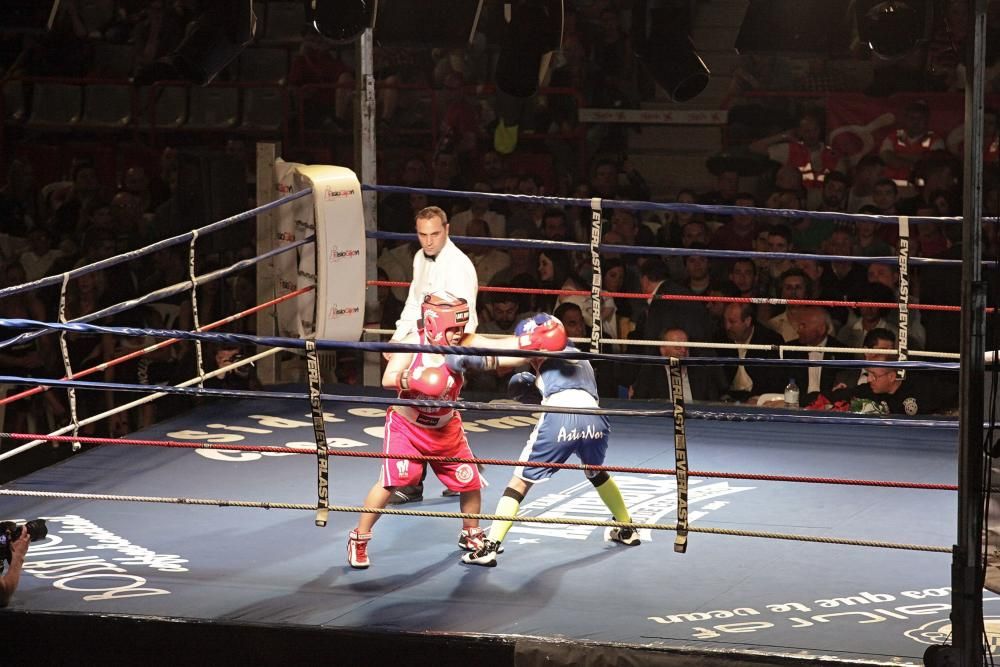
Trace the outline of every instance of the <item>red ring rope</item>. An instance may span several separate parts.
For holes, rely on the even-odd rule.
[[[864,307],[894,309],[899,307],[898,303],[840,301],[830,300],[790,299],[763,297],[738,297],[666,294],[655,295],[651,294],[601,291],[601,296],[606,297],[637,299],[648,299],[652,298],[671,301],[742,303],[776,305],[791,305],[837,307]],[[514,294],[532,294],[566,296],[591,296],[591,290],[570,290],[535,288],[500,287],[482,286],[478,289],[483,292],[502,292]],[[910,303],[908,309],[935,311],[960,312],[960,306]],[[369,280],[366,284],[370,286],[401,287],[408,287],[410,283],[401,281]],[[994,308],[990,307],[985,312],[993,312]]]
[[[397,455],[380,452],[357,452],[330,450],[329,455],[360,458],[401,459],[417,461],[459,462],[476,464],[532,467],[645,474],[675,475],[676,470],[638,467],[536,462],[505,459],[409,455]],[[204,443],[192,443],[145,439],[86,437],[80,436],[56,436],[16,433],[0,433],[0,437],[22,440],[40,439],[55,442],[77,442],[87,444],[127,445],[193,449],[203,449],[315,455],[314,449],[259,445],[236,445],[208,446]],[[914,489],[956,491],[956,485],[896,481],[738,473],[689,470],[688,475],[699,477],[767,481]]]

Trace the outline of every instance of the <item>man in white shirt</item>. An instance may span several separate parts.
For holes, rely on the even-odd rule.
[[[420,248],[413,257],[413,275],[406,300],[391,341],[416,343],[419,339],[417,331],[417,322],[421,316],[421,309],[425,296],[433,292],[446,291],[457,297],[465,299],[469,306],[469,320],[465,327],[465,333],[475,333],[478,323],[476,304],[478,289],[477,271],[470,259],[450,240],[447,214],[439,207],[429,206],[418,211],[415,217],[415,225]],[[419,483],[412,486],[398,487],[390,498],[389,504],[397,504],[420,501],[423,496],[423,478]]]
[[[475,268],[470,259],[450,240],[447,215],[440,207],[430,206],[417,212],[415,219],[416,231],[421,248],[414,254],[412,279],[402,314],[396,324],[396,331],[392,337],[393,342],[415,342],[417,338],[417,325],[424,297],[428,294],[437,291],[447,291],[466,300],[469,305],[470,317],[465,329],[466,333],[475,333],[478,323],[476,304],[478,289],[478,281]]]

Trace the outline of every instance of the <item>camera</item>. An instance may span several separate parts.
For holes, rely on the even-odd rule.
[[[48,532],[45,520],[41,519],[35,519],[25,523],[23,526],[10,521],[6,521],[0,522],[0,562],[10,562],[12,556],[11,547],[11,543],[19,538],[23,529],[27,531],[31,541],[34,542],[45,538]]]

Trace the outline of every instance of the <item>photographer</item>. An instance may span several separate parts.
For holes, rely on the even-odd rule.
[[[0,607],[7,607],[18,585],[29,542],[31,538],[28,530],[22,530],[19,536],[10,542],[10,558],[0,580]],[[4,567],[4,563],[0,562],[0,567]]]

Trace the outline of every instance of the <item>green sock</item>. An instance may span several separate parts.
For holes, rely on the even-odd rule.
[[[613,478],[609,478],[605,482],[596,488],[601,498],[605,504],[612,512],[616,521],[628,523],[632,521],[619,488]]]
[[[513,525],[513,521],[494,521],[491,525],[489,530],[488,539],[495,542],[502,542],[508,532]],[[499,515],[510,516],[516,516],[518,512],[520,503],[516,500],[508,496],[502,496],[494,512]]]

